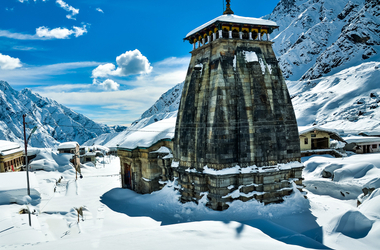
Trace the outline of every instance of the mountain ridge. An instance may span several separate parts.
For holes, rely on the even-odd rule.
[[[39,95],[33,92],[29,89],[25,89],[21,91],[15,91],[6,81],[0,81],[0,139],[23,143],[23,134],[22,115],[26,114],[27,129],[28,133],[34,126],[38,127],[36,131],[31,138],[29,145],[36,147],[47,147],[56,148],[59,142],[72,141],[76,141],[80,144],[103,133],[114,131],[106,125],[96,123],[85,116],[76,112],[65,106],[60,104],[53,100]]]

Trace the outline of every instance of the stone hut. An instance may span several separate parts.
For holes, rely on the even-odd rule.
[[[175,118],[171,118],[154,123],[135,132],[132,132],[125,137],[123,142],[120,143],[118,147],[118,156],[120,157],[122,186],[124,188],[128,188],[142,194],[149,193],[156,191],[162,188],[163,182],[169,179],[173,179],[173,172],[171,167],[172,159],[172,139],[174,136],[175,122]]]
[[[25,157],[24,150],[16,143],[8,141],[2,140],[0,140],[0,172],[9,172],[20,171],[25,164]]]
[[[290,97],[269,37],[270,33],[279,26],[273,21],[234,15],[227,0],[227,9],[225,13],[188,33],[184,40],[189,41],[193,46],[192,56],[185,81],[176,124],[175,136],[173,142],[174,170],[178,176],[178,181],[181,186],[181,198],[182,202],[197,201],[206,193],[209,200],[208,206],[213,209],[222,210],[228,207],[227,203],[237,199],[245,201],[254,198],[265,203],[282,202],[282,197],[292,192],[291,183],[294,179],[299,188],[303,184],[301,175],[303,167],[300,161],[300,147],[296,120]]]

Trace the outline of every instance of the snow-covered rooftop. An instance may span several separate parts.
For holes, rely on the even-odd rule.
[[[172,151],[168,148],[164,146],[161,146],[158,150],[150,152],[151,153],[163,153],[170,154],[171,152]]]
[[[268,20],[257,18],[245,17],[234,15],[222,15],[204,24],[193,30],[186,35],[186,38],[201,30],[218,21],[223,22],[236,23],[247,24],[256,25],[273,26],[278,27],[278,26],[275,22]]]
[[[317,126],[298,126],[298,131],[300,136],[301,135],[314,131],[319,131],[329,133],[332,139],[340,141],[344,141],[344,140],[335,129],[330,129],[324,128]]]
[[[19,144],[13,142],[2,140],[0,140],[0,155],[8,155],[14,153],[19,152],[23,150],[20,146]]]
[[[58,149],[69,149],[76,148],[77,145],[79,145],[77,142],[73,141],[71,142],[67,142],[61,143],[58,147]]]
[[[376,137],[360,136],[353,136],[349,137],[345,137],[343,138],[348,144],[353,143],[357,143],[355,144],[362,143],[376,143],[374,144],[380,143],[380,137]]]
[[[127,135],[124,140],[120,143],[119,148],[132,149],[139,147],[147,148],[151,146],[157,142],[164,139],[172,139],[174,136],[176,118],[168,118],[170,119],[165,119],[157,122],[138,130],[135,132]]]

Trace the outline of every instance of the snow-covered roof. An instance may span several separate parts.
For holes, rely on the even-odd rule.
[[[329,134],[332,139],[340,141],[344,141],[344,140],[335,129],[330,129],[324,128],[317,126],[298,126],[298,129],[299,135],[303,135],[310,132],[315,131],[319,131],[329,133]]]
[[[348,144],[353,143],[358,144],[373,143],[377,144],[378,142],[380,145],[380,137],[376,137],[360,136],[352,136],[350,137],[345,137],[343,138]]]
[[[100,150],[104,152],[109,152],[110,150],[108,147],[100,145],[94,145],[94,147],[98,150]]]
[[[58,147],[58,149],[69,149],[76,148],[77,145],[79,145],[77,142],[73,141],[71,142],[67,142],[61,143]]]
[[[268,20],[257,18],[245,17],[234,15],[230,14],[232,15],[222,15],[218,17],[217,17],[193,30],[186,35],[186,38],[201,30],[218,21],[223,22],[235,23],[244,24],[258,25],[279,27],[278,26],[275,22]]]
[[[20,145],[14,142],[7,141],[3,140],[0,140],[0,155],[7,155],[22,151],[24,150],[20,147]]]
[[[161,140],[168,139],[173,139],[174,135],[176,119],[175,117],[173,118],[165,119],[154,123],[141,129],[140,129],[133,133],[128,134],[122,142],[120,143],[119,148],[130,149],[134,149],[138,147],[148,148],[149,147]]]
[[[370,136],[375,136],[379,137],[380,135],[380,131],[376,130],[372,130],[374,131],[361,131],[358,133],[359,135]]]
[[[168,148],[164,146],[161,146],[158,150],[150,152],[151,153],[167,153],[167,154],[171,153],[171,150]]]

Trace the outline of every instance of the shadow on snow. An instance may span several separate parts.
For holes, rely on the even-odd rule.
[[[246,226],[250,226],[258,229],[272,238],[287,244],[296,245],[308,248],[319,249],[330,249],[322,244],[323,234],[322,229],[316,222],[316,218],[311,214],[308,200],[305,199],[301,193],[294,193],[285,199],[284,203],[264,205],[254,200],[248,202],[234,201],[226,211],[215,211],[210,209],[205,206],[206,198],[202,199],[199,204],[191,203],[182,204],[179,200],[179,193],[173,189],[174,184],[168,184],[162,190],[144,195],[138,194],[131,190],[119,188],[112,189],[104,194],[101,198],[101,202],[108,206],[113,211],[125,214],[131,217],[148,217],[161,222],[161,225],[166,225],[184,223],[198,221],[220,221],[227,224],[234,220],[242,224],[236,230],[236,238],[240,237]]]

